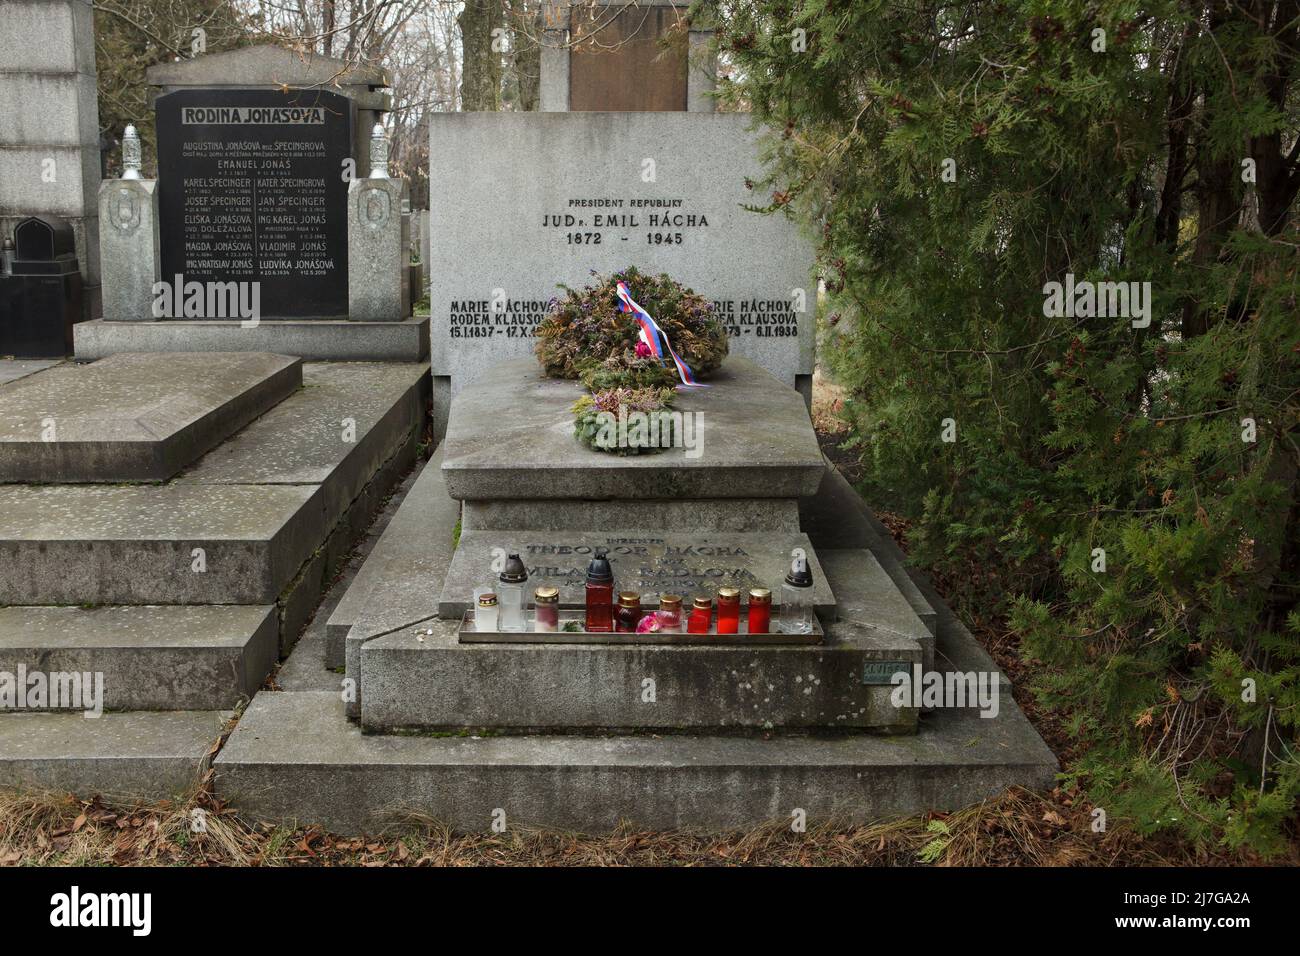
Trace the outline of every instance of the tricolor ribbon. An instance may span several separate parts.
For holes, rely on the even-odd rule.
[[[684,387],[696,388],[709,386],[696,381],[692,371],[673,349],[666,333],[650,315],[632,298],[625,282],[619,281],[616,288],[620,303],[620,311],[632,313],[640,328],[640,337],[647,345],[655,357],[661,361],[664,357],[664,346],[676,367]],[[662,336],[663,347],[659,344]]]

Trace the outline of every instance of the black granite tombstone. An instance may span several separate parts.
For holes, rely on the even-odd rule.
[[[322,90],[241,90],[214,88],[183,90],[160,96],[156,102],[159,215],[162,279],[173,282],[178,274],[187,282],[260,281],[260,311],[263,318],[345,318],[347,314],[347,166],[351,156],[353,109],[349,97]]]
[[[6,247],[5,266],[0,272],[0,355],[10,355],[16,358],[45,358],[64,357],[73,351],[72,325],[82,318],[82,282],[75,253],[75,240],[71,226],[57,217],[35,216],[23,220],[15,226],[12,252]]]

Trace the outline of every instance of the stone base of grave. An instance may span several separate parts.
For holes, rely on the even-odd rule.
[[[349,668],[369,689],[350,720],[341,693],[295,687],[257,696],[215,762],[217,792],[240,810],[269,820],[317,823],[341,832],[370,832],[420,815],[462,830],[483,830],[499,807],[511,823],[603,833],[626,821],[645,827],[745,827],[788,818],[799,807],[814,820],[865,822],[934,809],[953,809],[990,797],[1008,786],[1049,787],[1058,768],[1054,757],[1016,706],[1004,676],[923,579],[910,576],[895,545],[836,471],[827,465],[818,493],[800,506],[834,593],[848,595],[837,611],[849,626],[865,629],[911,625],[930,637],[935,668],[994,674],[1000,688],[997,716],[980,717],[975,709],[920,714],[913,733],[892,736],[859,732],[749,729],[604,732],[581,726],[544,733],[426,726],[398,734],[375,732],[394,715],[388,708],[409,708],[396,722],[416,725],[437,717],[439,660],[458,673],[457,713],[494,723],[488,708],[520,715],[547,705],[544,687],[572,696],[572,687],[549,683],[580,671],[544,658],[555,647],[520,646],[490,649],[495,681],[466,684],[473,666],[459,663],[447,638],[452,625],[436,618],[436,602],[458,518],[442,478],[441,450],[419,475],[326,626],[327,655],[338,658],[344,632]],[[910,593],[885,603],[883,578],[908,580]],[[544,669],[536,687],[507,685],[529,681],[525,666]],[[646,648],[617,648],[630,660],[643,664]],[[693,705],[676,702],[678,720]],[[611,706],[598,693],[591,707]],[[518,662],[503,661],[500,654],[519,654]],[[486,697],[472,701],[472,686]]]
[[[544,826],[591,833],[606,832],[625,822],[644,828],[740,828],[789,819],[798,808],[811,820],[862,823],[930,810],[953,810],[993,796],[1009,786],[1043,789],[1052,783],[1057,761],[1009,698],[995,720],[957,712],[926,716],[916,735],[827,737],[787,735],[773,737],[548,735],[465,737],[367,734],[346,719],[339,695],[333,692],[261,693],[252,703],[215,762],[217,794],[244,813],[274,821],[318,824],[340,833],[372,832],[419,815],[461,831],[486,831],[499,808],[510,826]]]
[[[747,646],[653,645],[458,644],[454,621],[403,628],[365,643],[361,653],[362,727],[371,733],[410,729],[446,730],[482,728],[510,731],[622,730],[628,732],[676,733],[705,730],[866,730],[882,733],[914,733],[918,708],[894,706],[888,676],[921,663],[921,646],[914,637],[844,621],[828,624],[824,644]],[[882,680],[867,682],[867,674],[887,671]]]
[[[309,363],[268,356],[282,363],[302,385],[235,419],[223,435],[171,444],[180,472],[162,482],[110,484],[96,463],[113,460],[86,453],[80,484],[0,483],[0,673],[102,675],[102,717],[84,718],[85,701],[26,700],[0,703],[0,787],[63,790],[129,800],[171,797],[196,783],[236,707],[257,694],[277,660],[290,651],[323,594],[393,487],[412,465],[428,424],[428,365],[385,363]],[[123,363],[125,356],[97,365],[22,369],[0,388],[0,409],[20,408],[22,396],[57,395],[70,382],[94,382]],[[156,424],[158,416],[185,427],[164,397],[97,392],[99,417]],[[252,409],[249,391],[265,395],[263,377],[241,382],[218,375],[206,381],[230,385],[226,400],[204,393],[212,408]],[[221,356],[153,355],[143,371],[159,380],[190,363],[220,368]],[[193,384],[205,381],[200,371],[191,369]],[[258,356],[242,356],[235,361],[257,364]],[[156,429],[162,442],[174,433]]]
[[[916,708],[892,706],[887,687],[866,677],[871,668],[903,670],[930,658],[931,634],[881,568],[856,568],[879,609],[863,626],[832,626],[837,601],[811,540],[798,529],[798,500],[819,488],[825,467],[800,396],[749,361],[731,358],[711,380],[712,388],[679,396],[677,408],[702,423],[701,444],[628,459],[591,451],[573,440],[570,407],[578,385],[544,378],[531,361],[508,361],[455,396],[436,478],[421,479],[419,496],[462,500],[462,522],[457,545],[429,591],[408,606],[416,614],[346,638],[345,671],[358,690],[349,710],[370,730],[488,727],[516,730],[850,729],[902,734],[915,730]],[[491,585],[493,556],[517,551],[529,567],[529,587],[557,585],[562,604],[581,605],[586,564],[601,546],[608,548],[618,590],[633,589],[652,602],[662,593],[707,594],[722,585],[770,587],[780,616],[780,585],[795,549],[807,553],[814,580],[811,599],[828,624],[825,642],[814,646],[670,646],[461,644],[454,624],[472,603],[475,588]],[[446,624],[422,629],[402,625],[437,616]],[[647,680],[655,688],[653,706],[647,706]],[[402,578],[397,562],[383,576]],[[380,562],[388,547],[381,545],[371,559]]]
[[[499,808],[511,823],[600,832],[626,821],[645,827],[748,827],[805,810],[813,819],[862,822],[933,809],[952,809],[993,795],[1008,786],[1047,787],[1057,769],[1056,760],[1015,705],[1005,678],[928,586],[904,569],[901,555],[846,482],[818,453],[806,415],[774,418],[783,441],[768,443],[739,496],[725,497],[727,475],[742,444],[759,445],[737,410],[731,434],[686,468],[691,497],[634,496],[640,485],[625,474],[640,466],[653,482],[675,480],[659,462],[634,466],[574,447],[556,418],[569,397],[510,362],[491,380],[464,389],[452,407],[447,440],[419,475],[324,628],[324,667],[345,663],[346,679],[338,691],[325,681],[294,684],[256,697],[215,762],[217,792],[241,810],[267,819],[317,823],[344,832],[370,831],[419,815],[465,830],[481,829]],[[491,547],[529,549],[530,583],[565,583],[595,543],[622,541],[629,553],[614,556],[621,581],[658,566],[667,548],[743,537],[746,565],[760,576],[778,573],[750,556],[783,551],[792,535],[814,556],[826,641],[816,646],[727,647],[650,645],[460,644],[454,617],[477,579],[486,576]],[[897,707],[879,673],[919,665],[933,670],[982,672],[999,691],[995,708],[921,712],[914,700]],[[795,392],[753,379],[764,408],[779,410]],[[463,424],[466,411],[512,410],[476,430]],[[721,391],[695,400],[722,418],[733,396]],[[535,440],[547,446],[545,462],[530,460],[524,447]],[[655,520],[607,531],[617,515]],[[707,589],[715,583],[708,574],[681,587]],[[563,497],[570,487],[613,497]],[[747,510],[770,526],[746,524]],[[785,476],[765,483],[763,467]]]
[[[149,354],[123,352],[89,366],[69,365],[9,386],[0,410],[0,482],[73,483],[163,481],[303,386],[300,358],[255,352],[251,353],[177,353],[164,362]]]
[[[547,378],[533,359],[499,362],[453,396],[446,433],[444,470],[450,495],[460,500],[481,503],[551,500],[569,504],[595,502],[620,507],[648,502],[663,504],[695,499],[735,502],[792,500],[815,494],[822,476],[822,457],[802,397],[752,361],[731,355],[710,378],[708,388],[678,393],[672,408],[690,419],[682,440],[689,446],[624,457],[592,451],[574,440],[571,405],[586,393],[581,383]]]
[[[74,325],[75,358],[79,361],[94,361],[119,352],[180,352],[267,351],[300,357],[305,361],[386,362],[416,363],[424,361],[429,355],[429,320],[427,316],[392,321],[356,322],[341,320],[265,320],[247,329],[236,320],[88,321]]]
[[[213,765],[217,793],[245,813],[268,819],[316,823],[343,832],[371,831],[418,813],[463,830],[480,830],[500,808],[509,822],[599,832],[625,821],[656,828],[750,826],[804,810],[813,820],[862,821],[969,804],[1011,786],[1048,787],[1057,768],[1054,758],[1015,705],[1006,680],[923,579],[909,575],[896,548],[845,481],[820,458],[813,494],[773,498],[652,500],[638,513],[667,523],[713,513],[722,534],[762,534],[739,518],[749,503],[788,534],[805,536],[832,603],[822,614],[828,641],[819,647],[587,647],[460,645],[438,611],[457,550],[485,535],[553,530],[580,537],[620,503],[530,497],[455,499],[442,466],[458,452],[451,442],[425,465],[314,644],[294,648],[295,639],[388,490],[407,467],[427,420],[428,376],[424,366],[306,363],[304,386],[162,484],[0,484],[0,672],[89,671],[104,674],[106,714],[90,721],[77,710],[0,713],[0,787],[64,790],[128,801],[180,794]],[[937,669],[993,673],[1000,691],[996,715],[893,706],[876,680],[880,664],[921,661]],[[277,687],[258,689],[275,659],[290,653]],[[538,499],[553,505],[511,527]],[[647,675],[655,679],[655,702],[639,695]],[[458,533],[463,510],[475,514],[475,529]],[[26,369],[4,392],[47,372]],[[252,694],[254,698],[231,732],[232,713]],[[349,417],[357,426],[349,441],[338,430]],[[205,551],[205,568],[194,570],[194,548]],[[350,681],[326,669],[344,664]]]
[[[230,711],[110,712],[91,720],[78,713],[0,713],[0,786],[34,792],[67,792],[129,803],[183,796],[197,784],[209,763],[214,744],[233,715]]]

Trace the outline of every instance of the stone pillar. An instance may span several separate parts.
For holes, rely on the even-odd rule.
[[[409,182],[404,179],[400,181],[402,186],[401,217],[401,267],[404,280],[404,298],[402,304],[402,316],[409,315],[411,303],[416,297],[416,272],[411,263],[412,242],[411,233],[412,219],[409,196]]]
[[[569,51],[564,38],[566,34],[555,31],[545,31],[544,36],[544,46],[540,54],[541,64],[541,75],[539,93],[539,112],[569,112]]]
[[[404,181],[388,177],[388,145],[382,127],[375,125],[369,150],[371,171],[368,177],[354,179],[348,186],[348,287],[349,319],[355,321],[398,321],[410,315],[408,269],[409,256],[405,252],[402,208]]]
[[[419,224],[419,255],[426,278],[429,272],[430,262],[430,210],[418,210],[417,216]]]
[[[587,0],[577,3],[566,0],[552,0],[543,9],[543,31],[540,57],[539,112],[568,112],[571,108],[571,89],[570,20],[572,8],[582,9],[584,5],[622,10],[637,5],[625,0]],[[711,49],[714,31],[709,22],[688,31],[686,110],[690,112],[715,112],[715,101],[709,94],[716,89],[717,61]],[[683,12],[688,4],[679,0],[640,0],[640,7],[676,7]],[[643,105],[637,108],[660,109],[664,107]],[[639,36],[647,27],[637,26]],[[656,102],[651,96],[646,102]]]
[[[123,178],[103,181],[99,191],[100,246],[103,270],[103,319],[110,321],[146,321],[156,319],[153,310],[153,286],[160,278],[160,250],[156,181],[142,179],[140,175],[140,141],[134,126],[127,126],[123,141]]]
[[[687,111],[692,112],[715,112],[715,98],[710,95],[716,89],[717,67],[716,57],[711,48],[714,30],[692,30],[688,33],[688,74]]]
[[[62,217],[72,225],[84,286],[84,318],[98,315],[100,298],[100,265],[97,196],[100,184],[100,164],[93,17],[90,0],[0,0],[0,229],[6,236],[18,221],[30,215],[47,214]]]
[[[356,159],[356,176],[361,177],[368,177],[371,172],[368,145],[368,131],[372,130],[375,125],[381,123],[384,113],[376,109],[357,107],[356,114],[356,123],[353,135],[354,141],[354,147],[353,154]]]
[[[568,0],[547,0],[542,11],[542,24],[543,28],[539,61],[539,95],[538,110],[544,112],[567,112],[569,108],[569,21],[570,13]]]

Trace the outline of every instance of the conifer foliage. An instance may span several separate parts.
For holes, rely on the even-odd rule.
[[[750,108],[769,131],[769,180],[753,184],[756,208],[801,219],[816,236],[826,285],[821,354],[850,392],[854,444],[862,456],[868,501],[910,513],[915,557],[966,586],[967,607],[1005,612],[1026,656],[1045,664],[1036,694],[1065,717],[1079,744],[1069,772],[1109,817],[1150,833],[1171,828],[1204,842],[1274,851],[1293,825],[1300,773],[1296,752],[1300,713],[1300,337],[1298,227],[1298,0],[895,3],[870,0],[708,0],[694,11],[717,22],[719,49],[733,76],[719,88],[724,102]]]

